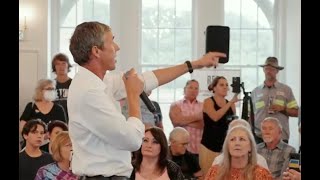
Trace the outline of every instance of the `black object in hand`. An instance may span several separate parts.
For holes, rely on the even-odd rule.
[[[232,77],[232,84],[231,85],[233,94],[234,93],[240,93],[241,91],[240,86],[241,88],[240,77]]]
[[[151,101],[148,97],[146,93],[143,91],[140,95],[140,97],[142,100],[146,105],[150,112],[154,113],[156,112],[156,108],[155,107]]]
[[[206,28],[206,38],[205,43],[206,49],[206,53],[211,52],[221,52],[226,54],[227,56],[224,58],[219,58],[219,63],[227,63],[229,60],[229,53],[230,33],[230,29],[228,26],[224,26],[212,25]]]

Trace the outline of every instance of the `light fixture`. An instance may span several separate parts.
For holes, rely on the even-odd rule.
[[[32,12],[30,8],[24,7],[23,7],[19,8],[20,19],[19,22],[21,22],[19,26],[19,41],[24,40],[26,29],[27,31],[27,18],[31,17],[31,12]]]

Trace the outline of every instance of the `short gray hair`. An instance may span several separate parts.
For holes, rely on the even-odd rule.
[[[266,117],[261,123],[261,128],[263,123],[268,121],[271,122],[275,123],[277,125],[281,132],[282,132],[283,127],[282,126],[280,122],[277,118],[273,117]]]
[[[178,135],[189,135],[189,133],[185,128],[181,127],[175,127],[170,133],[169,137],[169,141],[175,140]]]

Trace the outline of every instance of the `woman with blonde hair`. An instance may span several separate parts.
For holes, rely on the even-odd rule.
[[[23,127],[28,120],[33,119],[40,119],[47,124],[51,121],[54,120],[60,120],[64,122],[66,122],[66,115],[64,110],[62,106],[53,102],[57,97],[56,89],[55,86],[56,82],[54,80],[48,79],[40,79],[37,84],[33,97],[33,102],[29,102],[26,106],[20,118],[20,131],[21,133]]]
[[[68,131],[61,131],[56,137],[53,141],[51,147],[52,155],[54,161],[56,161],[52,163],[39,168],[38,172],[37,172],[35,180],[42,180],[44,179],[57,180],[61,179],[76,180],[79,178],[77,175],[73,174],[70,168],[70,164],[72,151],[72,146]]]
[[[253,136],[250,130],[246,127],[242,125],[239,125],[229,129],[223,145],[223,152],[222,152],[224,156],[222,164],[212,166],[206,175],[205,180],[228,180],[232,179],[243,180],[273,180],[271,173],[266,169],[257,164],[257,155],[256,144]]]

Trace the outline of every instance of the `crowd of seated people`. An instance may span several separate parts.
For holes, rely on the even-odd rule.
[[[221,154],[215,160],[206,174],[203,173],[195,156],[187,151],[186,148],[190,140],[188,131],[181,127],[174,128],[170,134],[168,143],[167,138],[161,128],[155,127],[150,127],[145,130],[145,136],[141,148],[136,153],[132,161],[134,168],[131,175],[131,179],[179,179],[183,180],[204,179],[222,179],[226,178],[237,179],[284,179],[293,180],[301,178],[301,174],[295,170],[288,168],[288,163],[283,161],[279,157],[277,163],[266,160],[263,156],[266,154],[261,151],[262,156],[257,153],[259,150],[254,139],[248,122],[244,120],[238,119],[232,121],[229,126]],[[45,123],[38,119],[34,119],[27,122],[23,128],[22,135],[26,142],[26,148],[19,153],[19,173],[20,179],[58,179],[62,177],[66,177],[73,180],[81,178],[72,172],[70,165],[72,147],[68,132],[64,130],[65,126],[59,126],[52,127],[56,124],[67,125],[58,121],[54,121],[50,127],[52,129],[58,128],[53,138],[51,133],[51,140],[46,152],[39,147],[43,144],[45,134],[47,130]],[[263,121],[262,126],[270,124],[276,126],[277,121],[269,118]],[[264,134],[265,127],[262,127],[263,136],[266,140],[265,145],[268,141]],[[279,129],[273,127],[277,132],[280,138]],[[291,151],[283,151],[284,154],[290,154]],[[283,163],[279,170],[280,163]],[[278,148],[277,152],[282,150]]]
[[[39,119],[47,125],[50,121],[59,120],[65,122],[66,122],[66,114],[63,108],[60,104],[54,103],[54,101],[57,97],[57,93],[55,89],[55,81],[50,79],[40,79],[37,83],[34,93],[33,97],[33,101],[28,103],[27,104],[20,118],[19,125],[19,132],[21,133],[24,126],[29,120],[34,119]],[[21,148],[24,148],[25,144],[25,143],[22,138],[21,141]],[[48,137],[49,136],[45,136],[44,143],[47,141]]]
[[[200,149],[189,146],[191,142],[197,142],[189,132],[194,132],[181,123],[177,123],[184,120],[171,120],[176,123],[174,128],[170,133],[169,137],[165,136],[163,129],[155,124],[146,126],[145,133],[141,147],[138,151],[132,153],[134,154],[132,161],[133,169],[130,179],[175,179],[179,180],[210,179],[280,179],[295,180],[301,178],[301,173],[295,170],[288,168],[290,153],[296,152],[294,148],[281,140],[282,127],[277,118],[269,117],[262,121],[261,127],[263,142],[257,145],[255,140],[251,131],[251,126],[246,120],[240,119],[233,120],[228,117],[235,114],[234,107],[234,103],[238,101],[236,96],[230,101],[223,99],[227,90],[227,81],[222,77],[218,76],[211,86],[216,95],[206,100],[206,107],[200,111],[207,116],[207,125],[200,116],[195,115],[207,129],[211,125],[218,126],[222,123],[221,118],[224,118],[223,122],[227,129],[223,128],[224,135],[221,130],[222,144],[215,144],[215,146],[221,146],[221,150],[217,150],[217,153],[208,156],[209,149],[203,147],[203,167],[207,167],[206,171],[201,168],[201,159],[195,151],[191,152],[187,149]],[[63,118],[57,120],[49,116],[50,112],[46,114],[41,107],[42,103],[32,102],[27,105],[25,110],[20,119],[21,134],[23,138],[25,147],[20,151],[19,158],[19,175],[21,180],[28,179],[80,179],[81,176],[74,174],[70,168],[70,164],[72,147],[68,131],[68,127]],[[56,104],[51,104],[46,94],[54,88],[54,81],[48,80],[40,80],[36,89],[35,97],[40,97],[40,102],[44,101],[53,108]],[[183,114],[178,115],[174,109],[179,107],[171,106],[171,118],[184,117]],[[200,85],[195,81],[188,81],[185,88],[194,85]],[[202,141],[206,146],[208,141],[216,142],[205,135],[206,140]],[[186,94],[192,94],[190,89],[185,89]],[[65,116],[62,109],[59,117]],[[46,141],[46,132],[49,140]],[[214,110],[209,110],[210,108],[214,107]],[[221,95],[221,99],[216,97]],[[148,118],[155,118],[151,116]]]

